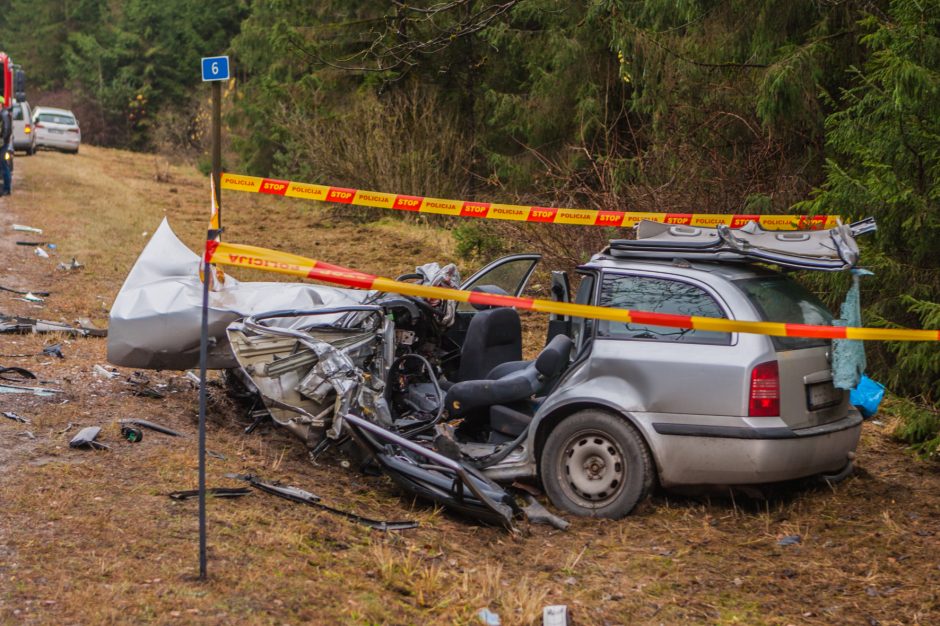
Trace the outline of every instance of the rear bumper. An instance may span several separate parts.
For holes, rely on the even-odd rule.
[[[70,138],[64,135],[62,136],[51,136],[47,135],[41,136],[37,136],[36,143],[37,147],[46,147],[67,150],[73,150],[78,148],[80,144],[80,138]]]
[[[835,472],[844,467],[855,450],[860,436],[862,420],[860,413],[852,407],[845,418],[817,427],[793,430],[781,424],[766,427],[743,423],[733,426],[725,424],[694,424],[660,421],[653,416],[643,425],[659,469],[660,480],[663,486],[694,485],[734,485],[767,483],[796,479],[823,473]]]

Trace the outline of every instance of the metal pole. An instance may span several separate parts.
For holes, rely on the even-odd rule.
[[[206,432],[207,376],[208,327],[208,307],[209,287],[212,265],[206,261],[204,265],[200,352],[200,367],[198,467],[199,513],[199,578],[204,581],[207,577],[206,491],[205,479],[206,457]],[[221,224],[220,178],[221,172],[221,86],[220,81],[214,81],[212,85],[212,172],[216,205],[219,211],[219,224]]]
[[[212,174],[215,190],[215,198],[218,211],[219,227],[221,228],[221,166],[221,81],[213,81],[212,87]]]
[[[212,265],[206,263],[203,275],[203,293],[200,350],[200,378],[199,401],[198,442],[199,536],[199,578],[204,581],[207,577],[207,548],[206,525],[206,491],[205,478],[206,456],[205,452],[206,446],[205,442],[207,393],[207,360],[208,338],[208,301],[210,274],[212,270]]]

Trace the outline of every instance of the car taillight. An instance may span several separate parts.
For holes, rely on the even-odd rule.
[[[32,130],[32,128],[28,123],[24,128],[24,132],[25,134],[29,134]]]
[[[748,416],[753,417],[765,417],[780,416],[780,385],[778,364],[775,360],[755,365],[751,374]]]
[[[79,129],[77,128],[70,128],[69,127],[68,132],[78,133],[79,131]]]
[[[33,126],[38,129],[40,128],[44,128],[43,124],[37,123]]]

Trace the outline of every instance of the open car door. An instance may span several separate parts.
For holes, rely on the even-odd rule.
[[[541,254],[529,253],[505,256],[490,263],[470,276],[461,286],[461,290],[472,290],[476,288],[495,287],[509,295],[516,296],[521,295],[541,258]],[[469,303],[463,302],[458,304],[455,321],[445,335],[445,339],[449,355],[445,360],[458,358],[471,320],[479,310]]]

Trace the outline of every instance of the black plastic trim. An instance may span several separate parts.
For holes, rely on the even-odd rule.
[[[857,427],[862,421],[860,414],[854,414],[850,413],[847,417],[831,423],[799,430],[794,430],[787,427],[739,427],[711,425],[664,423],[653,423],[652,426],[658,434],[680,436],[759,440],[801,439],[801,438],[826,435]]]

